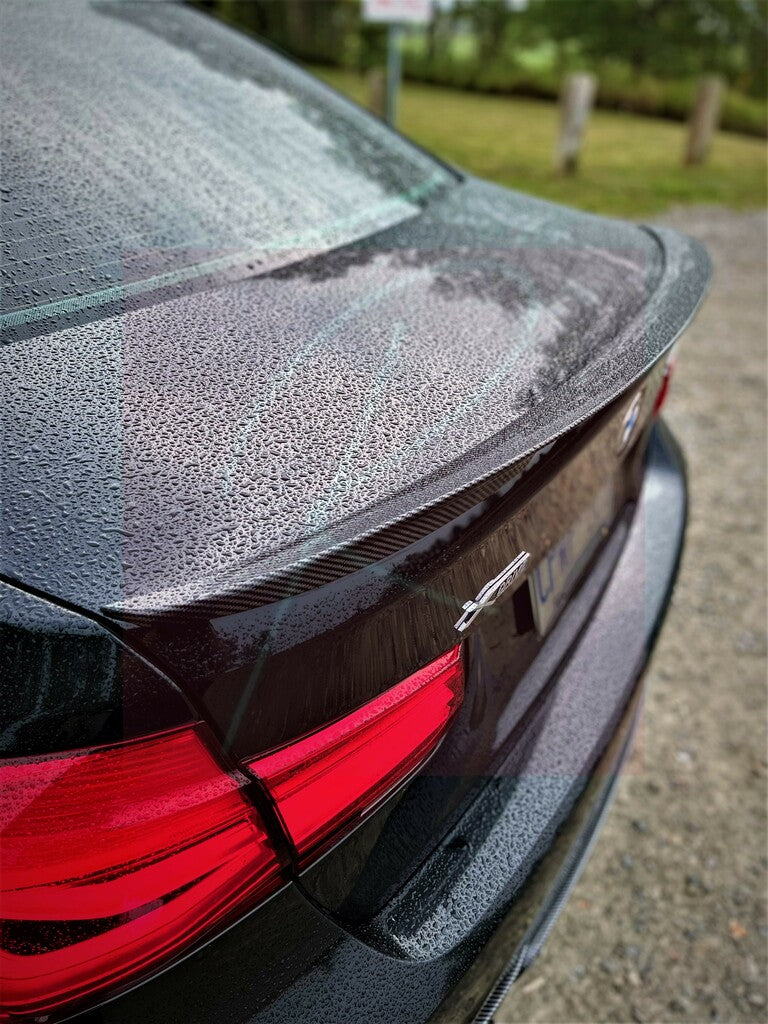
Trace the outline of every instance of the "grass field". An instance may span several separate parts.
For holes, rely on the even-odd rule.
[[[558,107],[550,102],[486,95],[406,82],[401,93],[399,127],[407,135],[445,159],[477,175],[526,192],[593,211],[626,216],[640,216],[661,212],[673,205],[699,203],[724,205],[739,208],[766,206],[766,141],[719,132],[706,165],[694,168],[682,167],[686,126],[674,122],[597,110],[590,119],[579,176],[571,179],[558,177],[552,170],[552,153],[558,125]],[[366,103],[366,83],[359,75],[334,69],[314,68],[321,78],[359,102]]]

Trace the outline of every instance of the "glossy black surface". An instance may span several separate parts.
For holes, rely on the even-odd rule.
[[[599,709],[618,726],[661,623],[679,560],[685,522],[686,488],[679,452],[666,431],[655,430],[646,482],[620,552],[596,606],[582,589],[576,601],[592,604],[589,625],[575,646],[566,643],[558,673],[570,696],[556,686],[549,687],[549,708],[541,712],[553,731],[526,768],[515,777],[502,775],[491,781],[399,899],[389,904],[378,922],[389,934],[352,933],[307,898],[305,877],[287,887],[265,906],[180,964],[149,983],[103,1007],[94,1021],[123,1022],[155,1019],[161,1006],[163,1019],[170,1022],[253,1021],[265,1024],[292,1024],[309,1018],[324,1024],[358,1024],[362,1019],[383,1024],[415,1024],[433,1017],[459,1024],[483,994],[469,976],[465,989],[455,988],[475,960],[489,988],[540,911],[548,906],[560,869],[594,820],[593,811],[618,762],[609,756],[602,766],[597,784],[587,787],[590,775],[567,763],[574,740],[579,744],[595,742],[596,732],[588,715],[578,713],[582,683],[609,687],[617,702]],[[535,794],[555,807],[568,789],[565,842],[554,843],[552,860],[544,860],[535,874],[521,861],[519,874],[510,873],[509,829],[522,832],[516,850],[523,853],[526,842],[536,843],[537,831],[518,816],[522,802]],[[484,869],[483,896],[456,903],[457,921],[422,932],[425,946],[385,953],[380,944],[404,942],[403,923],[409,919],[415,924],[439,915],[452,887],[461,886],[468,866]],[[425,871],[447,872],[437,891],[432,886],[428,900],[416,901],[408,911],[408,897],[421,884]],[[477,862],[471,844],[500,844]],[[646,549],[646,537],[651,534],[665,539]],[[596,757],[610,739],[608,728],[603,743],[596,742]],[[580,711],[589,711],[590,698],[586,695]],[[574,711],[573,728],[563,711]],[[585,791],[587,805],[578,802],[578,793]],[[466,843],[456,842],[463,829]]]
[[[131,630],[130,639],[154,661],[172,666],[234,757],[249,757],[347,713],[450,648],[458,639],[454,626],[463,604],[522,549],[531,552],[531,569],[612,478],[617,508],[636,497],[638,480],[616,453],[626,398],[483,500],[393,556],[307,594],[235,614],[163,616]],[[517,678],[539,649],[530,621],[507,643],[498,642],[508,677]],[[469,770],[468,749],[477,748],[480,771],[487,771],[489,750],[475,728],[486,713],[478,707],[473,714],[467,701],[455,731],[468,733],[459,775]],[[468,637],[507,620],[513,596],[511,592],[468,631]],[[659,371],[647,385],[644,418],[649,415]],[[626,465],[636,465],[643,455],[641,445]],[[472,701],[485,699],[470,687]]]
[[[0,757],[20,757],[103,744],[150,734],[193,720],[198,716],[176,686],[128,649],[112,633],[94,620],[0,581]]]
[[[170,607],[235,611],[252,606],[248,590],[267,579],[429,505],[540,448],[626,390],[674,340],[701,296],[708,269],[699,250],[674,234],[667,238],[667,274],[660,278],[664,251],[643,231],[556,209],[479,183],[464,183],[402,228],[400,234],[283,274],[271,274],[8,346],[0,351],[5,431],[2,572],[78,604],[126,619]],[[487,292],[474,282],[487,273],[496,283]],[[612,258],[629,247],[637,262]],[[556,318],[548,310],[552,302],[563,306]]]

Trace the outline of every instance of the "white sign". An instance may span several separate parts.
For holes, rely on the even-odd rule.
[[[364,21],[375,23],[416,24],[422,24],[429,23],[432,18],[432,0],[362,0],[362,12]]]

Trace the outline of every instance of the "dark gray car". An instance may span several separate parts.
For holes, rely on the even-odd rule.
[[[629,745],[640,702],[642,672],[664,614],[682,546],[687,499],[681,454],[660,418],[675,344],[705,292],[710,264],[701,246],[679,234],[579,213],[498,188],[447,167],[270,51],[187,7],[74,2],[3,5],[0,72],[3,84],[0,614],[2,1009],[13,1020],[57,1021],[84,1012],[94,1021],[315,1022],[482,1020],[538,952],[589,848]]]

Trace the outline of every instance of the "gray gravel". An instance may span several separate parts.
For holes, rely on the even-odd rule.
[[[666,414],[688,458],[691,495],[690,523],[683,566],[669,616],[648,672],[649,691],[637,748],[598,846],[541,958],[513,990],[496,1017],[496,1022],[767,1021],[766,977],[766,427],[766,214],[695,208],[673,212],[663,221],[697,236],[708,246],[716,264],[713,290],[695,325],[686,335]]]

